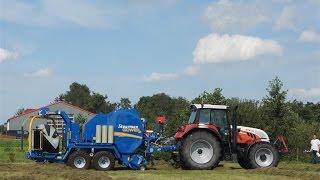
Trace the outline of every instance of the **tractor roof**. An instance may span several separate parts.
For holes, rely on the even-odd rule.
[[[195,104],[191,105],[192,108],[201,109],[199,108],[212,109],[228,109],[228,106],[224,105],[218,105],[204,104]]]

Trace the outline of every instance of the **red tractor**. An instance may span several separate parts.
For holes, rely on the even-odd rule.
[[[228,118],[229,109],[228,106],[222,105],[199,104],[195,104],[190,107],[192,111],[189,120],[187,124],[179,128],[175,135],[175,139],[179,146],[178,158],[177,159],[182,167],[186,169],[212,169],[217,166],[218,166],[219,162],[227,157],[237,157],[237,160],[241,167],[247,169],[273,167],[277,166],[279,159],[279,152],[275,145],[271,143],[268,134],[262,130],[255,128],[241,126],[237,126],[235,115],[236,107],[234,111],[233,118]],[[281,149],[282,153],[287,151],[286,145],[284,145],[286,149]]]

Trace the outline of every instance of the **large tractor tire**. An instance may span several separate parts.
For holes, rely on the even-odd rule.
[[[95,154],[92,160],[94,168],[97,170],[104,171],[108,170],[112,170],[114,168],[115,164],[115,158],[113,154],[109,152],[105,151],[100,151]]]
[[[212,134],[208,132],[204,131],[200,131],[189,134],[183,141],[182,144],[180,151],[181,157],[181,164],[182,168],[187,169],[196,169],[203,170],[212,169],[218,165],[220,161],[222,153],[222,150],[221,145],[218,139]]]
[[[81,151],[74,151],[69,157],[67,163],[67,165],[73,168],[78,169],[88,169],[90,168],[90,164],[91,158],[87,152]]]
[[[278,165],[279,159],[279,155],[277,151],[273,146],[272,144],[268,143],[258,143],[254,145],[253,146],[250,150],[248,155],[248,159],[253,169],[258,168],[264,168],[275,167]]]
[[[252,169],[252,166],[249,160],[250,159],[247,159],[243,157],[238,157],[237,162],[238,160],[238,163],[242,168],[247,169]]]

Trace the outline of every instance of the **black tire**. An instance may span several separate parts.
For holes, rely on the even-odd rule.
[[[252,166],[250,162],[247,158],[242,157],[238,157],[237,162],[238,160],[238,163],[242,168],[247,169],[252,169]]]
[[[254,145],[253,146],[250,150],[248,155],[248,159],[253,169],[260,168],[264,168],[275,167],[278,165],[279,159],[279,155],[277,151],[273,145],[269,143],[258,143]],[[268,156],[265,155],[267,154]]]
[[[185,169],[192,169],[205,170],[212,169],[218,165],[220,161],[222,154],[221,145],[217,138],[212,134],[208,132],[203,131],[199,131],[190,134],[183,140],[180,151],[181,157],[181,167]],[[212,155],[210,159],[206,159],[203,163],[194,161],[191,155],[192,148],[197,145],[195,143],[200,143],[204,143],[210,147],[212,148],[208,151],[205,151],[212,153]],[[203,149],[199,152],[195,152],[200,155],[203,153]]]
[[[112,170],[114,168],[115,164],[115,159],[114,155],[110,152],[106,151],[100,151],[95,154],[92,160],[93,164],[93,167],[97,170],[101,171]],[[100,163],[105,163],[104,166]],[[103,158],[105,159],[102,159]]]
[[[74,151],[69,157],[67,163],[67,165],[73,168],[78,169],[89,169],[91,160],[91,158],[87,152],[81,151]],[[81,161],[85,164],[80,164],[76,162],[78,159],[78,162]]]

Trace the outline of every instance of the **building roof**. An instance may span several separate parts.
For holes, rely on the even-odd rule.
[[[21,113],[23,114],[27,114],[35,111],[39,109],[35,109],[29,108],[27,109],[26,109]]]
[[[198,109],[202,108],[213,109],[228,109],[228,106],[224,105],[218,105],[204,104],[193,104],[192,107],[194,107]]]
[[[59,104],[62,104],[72,108],[77,109],[84,112],[88,113],[89,115],[93,115],[96,113],[93,113],[84,109],[81,108],[73,105],[69,103],[62,101],[57,101],[43,107],[35,109],[26,109],[22,114],[18,115],[16,115],[8,119],[7,121],[14,119],[18,117],[33,113],[34,112],[38,111],[42,108],[51,108],[49,107],[55,105]]]

